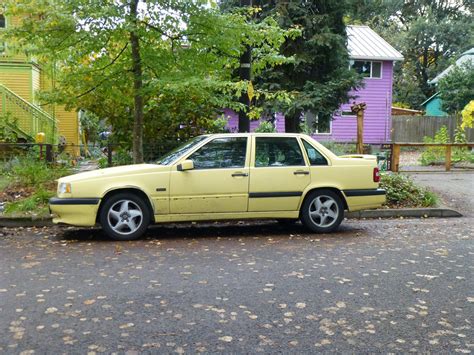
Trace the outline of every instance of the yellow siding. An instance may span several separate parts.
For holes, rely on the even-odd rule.
[[[65,136],[67,145],[73,144],[75,145],[79,145],[80,141],[79,133],[78,114],[76,111],[67,111],[64,106],[55,106],[55,117],[59,122],[58,130],[60,135]],[[78,148],[72,150],[68,150],[75,153],[73,154],[78,155]]]
[[[23,53],[25,52],[13,52],[13,51],[8,45],[8,41],[6,44],[6,48],[5,52],[1,53],[0,56],[0,60],[7,60],[11,62],[26,62],[28,61],[28,57]],[[15,17],[7,16],[6,19],[6,24],[7,28],[13,26],[17,26],[20,24],[21,20],[19,17]]]
[[[37,97],[38,96],[37,94],[40,89],[40,72],[38,68],[34,67],[33,66],[32,75],[32,88],[33,100],[32,98],[33,103],[37,103],[38,102]]]
[[[28,101],[32,100],[31,93],[31,68],[26,67],[22,68],[15,67],[1,66],[0,64],[0,83],[8,88],[24,99]]]

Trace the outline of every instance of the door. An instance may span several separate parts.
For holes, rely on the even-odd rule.
[[[249,171],[249,153],[250,149],[247,137],[235,137],[215,138],[206,144],[186,158],[193,161],[195,169],[184,171],[177,171],[176,166],[172,169],[170,177],[170,213],[175,214],[234,212],[246,212],[248,205]]]
[[[252,151],[252,158],[250,173],[249,202],[249,211],[296,211],[298,208],[302,193],[311,180],[309,167],[306,165],[300,144],[296,137],[268,137],[256,136]]]

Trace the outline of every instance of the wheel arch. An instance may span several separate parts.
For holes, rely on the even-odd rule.
[[[300,210],[301,208],[308,196],[313,192],[321,190],[328,190],[332,191],[338,195],[340,197],[344,207],[344,211],[349,209],[346,198],[340,189],[336,187],[318,186],[316,187],[312,187],[305,191],[299,207]]]
[[[105,201],[109,198],[115,195],[122,193],[130,193],[135,195],[143,199],[150,211],[150,216],[151,222],[154,222],[154,211],[153,204],[148,195],[141,189],[137,187],[119,187],[108,190],[102,197],[96,216],[96,222],[98,222],[101,211]]]

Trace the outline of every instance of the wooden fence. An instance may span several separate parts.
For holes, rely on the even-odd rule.
[[[454,135],[456,127],[456,120],[454,116],[437,117],[435,116],[392,116],[392,127],[391,138],[392,142],[423,142],[423,137],[428,136],[433,137],[442,126],[447,126],[452,143],[454,140]],[[474,142],[474,128],[466,129],[467,142]]]

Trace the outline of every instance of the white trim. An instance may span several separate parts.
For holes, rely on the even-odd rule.
[[[383,79],[383,61],[377,60],[372,60],[364,59],[360,60],[359,59],[355,60],[351,60],[349,64],[349,69],[355,70],[352,68],[356,61],[359,62],[370,62],[370,76],[368,77],[363,77],[363,79]],[[373,67],[373,63],[380,63],[380,77],[373,77],[372,73]]]
[[[316,129],[314,133],[314,134],[321,135],[332,135],[332,126],[333,120],[332,116],[329,116],[329,132],[325,132],[319,133],[317,127]],[[319,120],[319,118],[317,114],[316,116],[318,120]],[[318,122],[319,125],[319,121]]]

